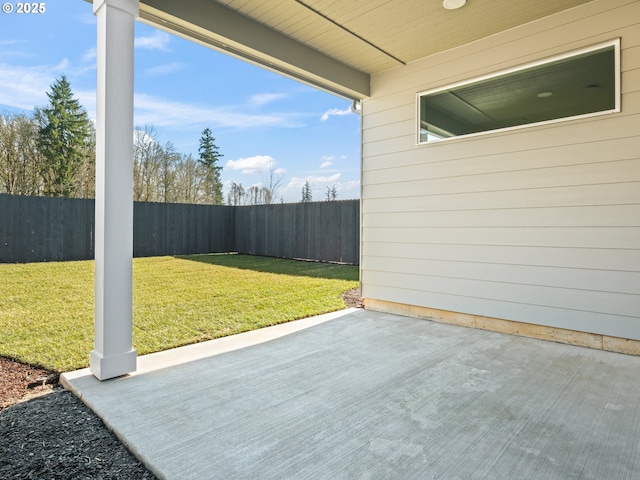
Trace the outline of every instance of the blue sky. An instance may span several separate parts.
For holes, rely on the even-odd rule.
[[[154,125],[160,143],[172,142],[180,153],[197,155],[198,143],[203,128],[210,127],[222,155],[223,181],[227,186],[232,180],[246,187],[259,184],[266,179],[269,167],[273,166],[284,178],[278,195],[286,201],[300,201],[302,185],[309,180],[315,200],[324,200],[327,188],[335,185],[339,199],[359,198],[360,188],[360,117],[350,112],[350,101],[316,89],[143,24],[136,21],[135,78],[135,125]],[[32,14],[0,13],[0,112],[32,111],[34,107],[47,105],[46,93],[55,80],[65,73],[75,94],[91,117],[95,117],[95,60],[96,26],[91,4],[80,0],[49,0],[45,13]]]

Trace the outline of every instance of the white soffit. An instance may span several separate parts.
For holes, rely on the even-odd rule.
[[[441,51],[447,50],[585,3],[592,0],[547,0],[525,1],[503,0],[468,0],[465,6],[456,10],[446,10],[440,0],[182,0],[141,0],[140,15],[144,21],[194,40],[348,97],[359,98],[369,96],[369,76]]]

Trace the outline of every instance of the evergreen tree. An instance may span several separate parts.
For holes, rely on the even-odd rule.
[[[199,155],[199,163],[205,169],[206,177],[204,184],[205,196],[208,197],[210,203],[220,205],[224,203],[222,187],[221,174],[222,167],[216,164],[223,155],[219,153],[219,148],[214,144],[215,140],[210,129],[205,127],[200,138]]]
[[[76,175],[86,158],[86,144],[90,139],[89,119],[78,100],[74,98],[69,82],[64,75],[51,85],[51,91],[47,93],[50,102],[48,106],[40,109],[36,109],[36,119],[39,126],[38,145],[44,161],[44,167],[42,173],[44,185],[44,191],[45,195],[70,197],[74,195],[78,187],[75,181]]]
[[[311,202],[312,200],[312,194],[310,185],[308,181],[306,181],[302,189],[302,202],[304,203]]]

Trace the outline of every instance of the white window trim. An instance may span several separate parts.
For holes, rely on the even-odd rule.
[[[620,37],[612,40],[550,57],[494,72],[429,90],[421,91],[416,94],[416,116],[417,122],[416,145],[420,146],[438,144],[443,142],[491,134],[500,133],[532,127],[615,113],[621,112],[621,86]],[[440,92],[482,81],[534,67],[561,60],[608,47],[614,46],[615,72],[615,105],[612,109],[532,123],[468,134],[459,135],[432,141],[421,142],[420,113],[420,100],[421,96]]]

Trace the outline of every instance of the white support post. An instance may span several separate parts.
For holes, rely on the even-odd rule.
[[[133,246],[133,82],[134,22],[139,10],[139,0],[93,0],[93,9],[97,19],[96,159],[95,242],[95,318],[94,349],[90,354],[90,370],[100,381],[136,371],[136,355],[132,347],[132,268]]]

